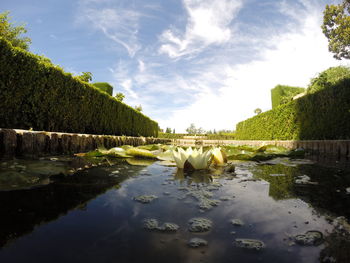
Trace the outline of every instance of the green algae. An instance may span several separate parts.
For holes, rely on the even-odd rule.
[[[250,249],[256,250],[260,250],[264,248],[265,248],[265,246],[264,242],[256,239],[247,239],[237,238],[236,240],[235,238],[234,244],[236,247]]]
[[[150,203],[154,200],[158,198],[157,196],[153,195],[141,195],[133,198],[134,200],[144,204],[146,204]]]
[[[205,232],[209,231],[212,227],[212,223],[213,224],[211,220],[205,218],[201,218],[197,217],[199,218],[193,218],[188,221],[189,226],[188,230],[191,232]]]
[[[205,240],[204,239],[195,237],[196,238],[192,238],[187,242],[189,243],[187,243],[189,247],[194,248],[202,247],[203,246],[207,246],[208,244],[209,243]]]

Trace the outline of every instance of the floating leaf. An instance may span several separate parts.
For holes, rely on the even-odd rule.
[[[126,162],[131,165],[138,166],[148,166],[153,164],[154,162],[154,160],[148,159],[139,159],[133,158],[130,158],[126,159]]]
[[[126,150],[126,154],[132,156],[141,158],[156,159],[157,157],[151,152],[147,150],[135,148],[128,148],[130,149]]]

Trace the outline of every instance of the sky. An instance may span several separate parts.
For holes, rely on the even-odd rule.
[[[192,123],[206,130],[234,130],[237,123],[253,116],[256,107],[266,111],[271,109],[271,101],[270,90],[279,84],[292,86],[307,87],[309,80],[330,66],[349,65],[349,61],[336,61],[328,50],[328,42],[321,30],[322,14],[326,4],[338,4],[337,0],[73,0],[1,0],[0,12],[9,11],[13,21],[26,23],[27,35],[33,40],[29,51],[49,57],[53,63],[76,75],[82,72],[92,72],[94,82],[109,82],[114,88],[114,93],[121,92],[125,94],[125,103],[131,106],[142,105],[144,114],[157,121],[162,129],[169,127],[183,133]]]

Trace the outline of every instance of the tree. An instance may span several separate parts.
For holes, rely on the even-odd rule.
[[[165,133],[171,133],[171,131],[172,131],[170,127],[167,127]]]
[[[175,127],[173,130],[173,134],[177,133],[175,131]]]
[[[259,114],[263,111],[259,108],[256,108],[254,111],[254,113],[258,115]]]
[[[197,129],[196,128],[194,124],[195,123],[190,124],[190,127],[187,128],[186,131],[188,134],[196,134]]]
[[[201,128],[196,129],[198,128],[196,128],[194,123],[193,123],[190,125],[191,126],[187,128],[186,131],[188,134],[201,134],[205,133],[204,129],[200,127]]]
[[[11,43],[13,46],[28,50],[31,43],[31,39],[28,37],[21,37],[22,34],[27,33],[27,29],[25,28],[25,24],[23,24],[16,26],[12,23],[10,21],[11,17],[9,15],[9,11],[4,11],[6,12],[0,13],[0,37],[2,37]]]
[[[342,4],[336,5],[327,5],[323,13],[324,15],[322,28],[323,32],[328,39],[329,46],[329,51],[333,53],[336,59],[340,59],[344,58],[346,59],[350,59],[350,0],[343,0]]]
[[[124,94],[119,92],[119,93],[116,94],[115,97],[117,100],[122,102],[125,97],[125,95]]]
[[[142,110],[143,110],[141,105],[136,106],[134,107],[135,109],[136,110],[140,112],[142,112]]]
[[[82,81],[86,82],[90,82],[92,79],[92,73],[90,72],[82,72],[82,74],[76,77]]]

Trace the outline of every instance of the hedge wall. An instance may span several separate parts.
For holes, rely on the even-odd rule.
[[[305,89],[304,88],[288,86],[284,85],[278,85],[273,89],[271,89],[271,96],[272,108],[274,108],[280,105],[285,104],[291,101],[294,96],[305,91]]]
[[[131,107],[119,101],[89,84],[81,81],[41,57],[12,46],[9,42],[0,37],[0,128],[14,128],[55,131],[82,133],[139,136],[157,136],[158,130],[158,124]]]
[[[105,82],[94,82],[96,83],[92,83],[93,86],[105,92],[111,96],[112,96],[113,92],[113,85],[112,87],[109,83]]]
[[[307,95],[291,102],[277,107],[269,111],[260,114],[237,124],[236,139],[241,140],[288,140],[299,139],[303,140],[334,139],[350,139],[350,78],[345,78],[335,84],[316,93]]]

